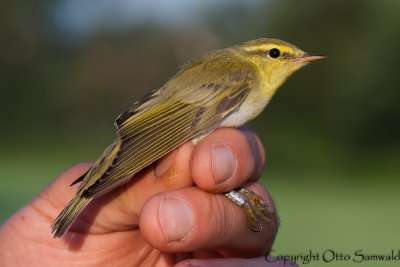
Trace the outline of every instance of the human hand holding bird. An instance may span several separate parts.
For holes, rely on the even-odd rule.
[[[36,197],[0,227],[0,266],[29,266],[33,264],[41,266],[166,266],[185,266],[189,263],[210,266],[254,266],[258,264],[268,266],[263,256],[265,252],[270,250],[275,236],[274,230],[266,224],[262,232],[256,233],[249,230],[246,222],[247,218],[243,210],[222,195],[208,192],[223,192],[241,186],[252,190],[262,197],[270,207],[274,208],[271,198],[262,186],[257,182],[261,174],[265,159],[262,144],[255,134],[247,128],[241,127],[240,129],[226,128],[216,130],[196,145],[189,141],[140,172],[128,183],[90,203],[62,239],[55,239],[49,234],[48,227],[58,213],[75,193],[75,188],[67,186],[93,165],[88,163],[79,164],[62,174]]]
[[[281,84],[294,72],[312,61],[323,59],[325,56],[311,55],[288,43],[274,39],[258,39],[224,49],[208,53],[192,61],[185,66],[163,86],[137,101],[125,112],[120,115],[115,122],[118,136],[117,140],[110,145],[94,165],[71,185],[81,182],[76,195],[58,216],[52,226],[53,237],[59,237],[65,234],[76,218],[91,201],[130,181],[134,175],[189,139],[196,143],[219,127],[239,127],[259,114],[265,107]],[[249,219],[249,226],[254,231],[262,231],[262,221],[273,224],[276,216],[261,198],[247,190],[227,192],[226,196],[234,202],[245,209]],[[277,230],[278,224],[272,226]]]

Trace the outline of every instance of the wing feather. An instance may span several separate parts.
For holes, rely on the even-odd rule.
[[[184,142],[191,139],[206,135],[213,130],[232,112],[238,108],[253,87],[255,81],[254,70],[241,65],[232,70],[240,69],[240,75],[235,75],[229,79],[229,74],[234,72],[229,68],[212,71],[213,75],[208,77],[203,77],[196,81],[192,79],[199,70],[195,69],[196,65],[187,72],[181,72],[163,87],[158,91],[153,92],[143,101],[139,100],[127,111],[120,115],[116,121],[117,131],[121,144],[117,153],[106,172],[92,184],[86,188],[84,193],[85,197],[97,197],[129,181],[133,175],[152,163]],[[162,103],[159,97],[153,97],[159,94],[163,94]],[[190,97],[189,92],[200,92]],[[209,83],[205,85],[202,79],[206,79]]]
[[[169,112],[169,108],[165,104],[165,113],[163,109],[159,110],[165,116],[149,116],[146,127],[135,123],[125,127],[131,127],[125,131],[121,131],[121,135],[122,145],[109,169],[105,173],[107,179],[102,178],[97,180],[97,182],[88,188],[85,193],[85,197],[95,197],[109,191],[118,186],[127,182],[131,176],[161,157],[182,143],[192,138],[197,133],[190,129],[191,121],[197,108],[187,104],[178,103],[174,104],[180,107],[176,112]],[[142,116],[148,115],[145,111]]]

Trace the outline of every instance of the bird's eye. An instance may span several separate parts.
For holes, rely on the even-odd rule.
[[[276,48],[273,48],[268,51],[268,55],[272,58],[278,58],[281,54],[280,50]]]

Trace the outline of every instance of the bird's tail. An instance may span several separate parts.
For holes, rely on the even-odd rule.
[[[77,194],[63,210],[58,216],[54,222],[51,227],[54,238],[57,238],[63,236],[68,230],[74,221],[80,213],[88,204],[92,199],[93,198],[86,198],[82,196],[78,195]]]
[[[68,204],[58,216],[54,222],[51,227],[54,238],[60,237],[66,233],[74,221],[80,213],[89,203],[95,196],[86,196],[89,188],[99,180],[109,168],[115,158],[122,141],[119,139],[111,145],[105,150],[103,154],[91,168],[84,174],[73,182],[71,185],[81,182],[81,183],[77,191],[76,195]],[[107,191],[104,191],[97,195],[101,195]]]

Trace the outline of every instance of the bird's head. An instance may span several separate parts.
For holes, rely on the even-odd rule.
[[[275,39],[257,39],[236,46],[235,48],[239,54],[248,59],[256,65],[261,72],[265,81],[275,88],[279,87],[292,73],[311,62],[327,58],[322,55],[312,55],[305,52],[295,46],[283,41]]]

